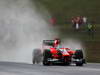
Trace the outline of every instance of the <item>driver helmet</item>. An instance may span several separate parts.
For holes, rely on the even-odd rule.
[[[57,47],[61,42],[62,41],[58,38],[55,38],[54,41],[54,46]]]

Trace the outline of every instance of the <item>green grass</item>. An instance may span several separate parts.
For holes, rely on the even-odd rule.
[[[57,18],[58,22],[58,24],[63,24],[67,22],[65,21],[69,22],[72,16],[79,16],[79,15],[83,16],[87,16],[90,22],[91,21],[95,21],[96,23],[100,23],[99,19],[100,21],[100,1],[98,0],[36,0],[36,2],[38,2],[44,5],[45,9],[46,7],[47,9],[52,15],[52,16]]]

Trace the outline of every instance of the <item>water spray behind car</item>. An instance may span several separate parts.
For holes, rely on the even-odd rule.
[[[39,47],[40,49],[41,45],[41,42],[43,39],[52,38],[53,34],[51,34],[55,32],[51,32],[52,30],[48,28],[48,23],[45,21],[44,16],[49,16],[47,12],[45,15],[41,15],[41,12],[38,12],[38,10],[35,6],[33,1],[31,0],[0,0],[0,61],[23,62],[31,63],[32,61],[32,52],[34,48],[38,48]],[[44,12],[46,11],[44,10],[43,10]]]

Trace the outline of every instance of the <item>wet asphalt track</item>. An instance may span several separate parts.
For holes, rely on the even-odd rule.
[[[71,66],[48,66],[38,65],[40,64],[36,65],[38,64],[35,65],[22,63],[18,63],[4,62],[0,62],[0,75],[100,75],[100,64],[91,64],[93,63],[85,65],[82,67],[77,67],[73,65]]]

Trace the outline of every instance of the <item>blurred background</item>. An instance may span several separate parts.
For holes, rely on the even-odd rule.
[[[51,16],[56,24],[53,24],[55,29],[57,29],[59,34],[59,37],[63,39],[63,40],[70,39],[68,38],[76,40],[78,40],[80,44],[81,43],[83,48],[85,49],[87,61],[92,62],[100,62],[100,35],[99,37],[100,29],[100,20],[99,22],[100,16],[99,17],[100,13],[100,9],[99,6],[100,8],[99,1],[97,0],[35,0],[35,1],[37,5],[37,6],[42,5],[46,8],[51,15]],[[73,17],[77,17],[75,16],[81,16],[86,17],[87,21],[88,24],[84,25],[84,24],[80,26],[79,30],[78,31],[73,28],[73,25],[71,21]],[[89,31],[89,25],[88,25],[89,23],[92,24],[92,30],[90,29]],[[75,41],[74,42],[75,44]],[[79,48],[79,45],[78,46]]]
[[[99,15],[100,11],[100,5],[98,0],[0,0],[0,61],[7,61],[20,62],[24,62],[31,63],[32,61],[32,52],[34,48],[41,48],[42,42],[42,40],[48,39],[53,39],[57,37],[61,38],[62,42],[62,44],[64,47],[68,47],[72,49],[81,49],[85,50],[87,62],[100,62],[100,50],[99,52],[100,46],[99,47],[100,42],[99,35],[99,31],[100,25],[99,27],[100,22],[99,19],[100,19]],[[77,26],[77,24],[78,22],[79,24],[79,26]],[[84,18],[86,20],[83,22]],[[81,21],[81,25],[79,22]]]

